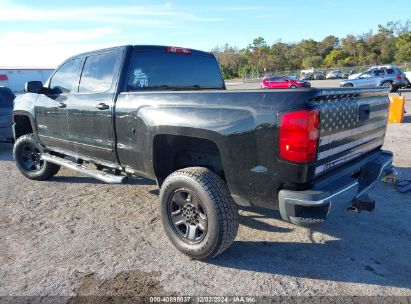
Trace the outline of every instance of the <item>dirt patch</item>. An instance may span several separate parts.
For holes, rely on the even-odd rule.
[[[140,297],[157,296],[172,296],[176,293],[165,290],[156,278],[160,276],[160,272],[129,271],[131,272],[122,272],[111,278],[103,280],[95,273],[88,274],[81,279],[81,284],[76,291],[77,295],[69,300],[68,303],[88,303],[92,300],[98,298],[98,303],[113,303],[113,298],[122,302],[129,300],[130,302],[135,303],[139,300],[144,301]]]

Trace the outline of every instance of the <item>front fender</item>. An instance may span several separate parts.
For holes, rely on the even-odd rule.
[[[16,116],[23,116],[28,117],[33,132],[37,139],[37,131],[35,115],[35,103],[39,94],[27,93],[17,96],[14,101],[14,106],[12,114],[13,116],[13,135],[16,140]]]
[[[14,101],[14,104],[13,115],[15,115],[14,113],[20,113],[24,112],[30,114],[30,116],[34,118],[35,120],[35,104],[38,97],[38,94],[30,93],[26,93],[16,97]]]

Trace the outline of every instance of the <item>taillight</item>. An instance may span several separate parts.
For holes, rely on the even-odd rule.
[[[280,157],[285,160],[297,163],[306,164],[312,162],[316,159],[319,135],[319,110],[303,110],[301,111],[291,112],[282,115],[281,120],[279,134],[279,147]]]
[[[400,74],[399,74],[395,77],[398,79],[402,79],[402,75]]]
[[[167,52],[181,54],[191,54],[191,50],[189,49],[177,47],[167,47]]]

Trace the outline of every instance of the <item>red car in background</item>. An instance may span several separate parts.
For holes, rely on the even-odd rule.
[[[307,81],[299,80],[291,80],[284,76],[266,76],[268,77],[264,77],[260,85],[261,88],[278,89],[299,88],[307,88],[311,87],[311,83]]]

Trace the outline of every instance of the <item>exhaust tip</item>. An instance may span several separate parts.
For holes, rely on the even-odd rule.
[[[371,212],[375,209],[375,200],[372,199],[367,196],[364,197],[356,198],[352,201],[350,206],[346,209],[349,211],[358,212],[358,213],[364,210]]]

